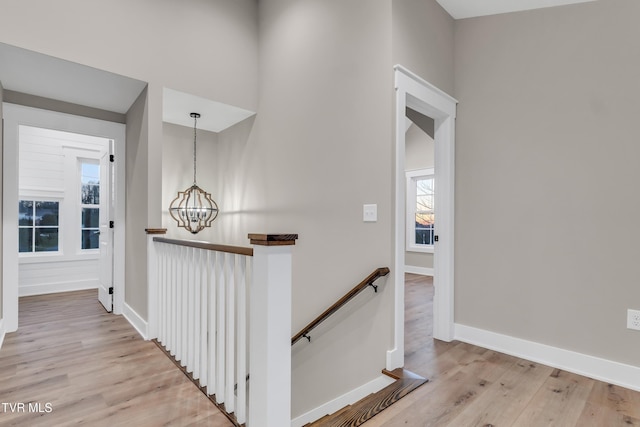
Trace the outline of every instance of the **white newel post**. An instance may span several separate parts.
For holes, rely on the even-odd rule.
[[[148,315],[147,324],[147,333],[145,339],[150,340],[158,337],[158,306],[159,284],[160,278],[158,274],[158,255],[156,250],[156,246],[153,240],[156,236],[166,234],[167,229],[153,229],[149,228],[145,230],[147,237],[147,278],[148,304],[147,311]]]
[[[289,426],[291,422],[291,334],[292,280],[292,248],[298,235],[278,235],[250,234],[249,238],[254,248],[252,281],[249,300],[250,320],[249,346],[250,352],[249,410],[248,427],[280,427]]]

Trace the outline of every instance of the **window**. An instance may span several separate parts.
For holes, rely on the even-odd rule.
[[[19,253],[46,252],[55,252],[59,251],[59,202],[47,201],[19,200]]]
[[[407,172],[407,250],[421,252],[433,252],[435,224],[435,212],[434,208],[435,196],[435,182],[433,169],[423,169]]]
[[[99,248],[99,216],[100,194],[100,167],[97,160],[82,160],[80,163],[81,185],[80,205],[81,213],[81,249],[86,250]]]

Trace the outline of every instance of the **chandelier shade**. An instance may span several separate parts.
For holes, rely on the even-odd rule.
[[[170,203],[169,212],[171,216],[177,223],[178,227],[184,228],[193,234],[196,234],[212,224],[218,215],[219,211],[217,203],[212,199],[211,194],[202,189],[197,185],[196,178],[196,131],[197,119],[201,115],[197,113],[191,113],[190,116],[194,118],[194,133],[193,156],[194,166],[193,185],[183,191],[179,191],[177,197]]]

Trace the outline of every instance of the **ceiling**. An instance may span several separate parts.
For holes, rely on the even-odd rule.
[[[0,80],[4,88],[8,90],[118,113],[125,114],[146,86],[146,82],[86,66],[6,44],[0,42]],[[193,121],[189,114],[194,111],[200,113],[201,117],[198,121],[198,128],[215,132],[219,132],[255,114],[250,111],[193,95],[165,88],[163,94],[163,120],[170,123],[192,127]]]
[[[437,0],[440,5],[455,19],[460,19],[513,12],[527,10],[551,7],[579,3],[589,2],[594,0]]]
[[[234,125],[254,115],[254,112],[226,104],[167,88],[163,88],[163,121],[166,122],[189,127],[194,127],[194,120],[189,114],[193,112],[198,113],[202,116],[197,119],[197,128],[217,133]]]

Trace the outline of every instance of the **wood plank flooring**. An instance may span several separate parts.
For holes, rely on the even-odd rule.
[[[153,343],[144,341],[123,317],[105,313],[98,303],[95,290],[21,298],[19,332],[7,335],[0,353],[0,426],[67,426],[76,425],[105,426],[228,426],[232,425]],[[371,427],[472,426],[540,426],[583,427],[640,426],[640,393],[460,342],[444,343],[431,339],[432,284],[429,278],[407,274],[405,368],[431,380],[364,424]],[[1,403],[33,403],[42,413],[12,412]],[[47,412],[47,403],[51,404],[52,412]]]
[[[514,426],[535,427],[539,426],[586,427],[640,426],[640,393],[514,357],[459,342],[444,343],[431,339],[431,328],[433,288],[431,278],[408,274],[406,278],[405,368],[431,380],[366,423],[365,426],[395,427],[448,426],[462,427],[471,426]]]
[[[18,332],[7,335],[0,351],[0,426],[69,426],[73,425],[104,426],[198,426],[227,427],[233,425],[174,365],[152,342],[144,341],[123,317],[106,313],[97,301],[97,290],[20,298],[19,317],[20,326]],[[14,404],[25,404],[24,412]],[[28,412],[30,404],[38,412]]]
[[[328,415],[312,423],[308,424],[309,427],[357,427],[362,425],[406,396],[427,382],[425,378],[418,376],[411,372],[399,368],[393,371],[383,370],[383,373],[396,380],[395,382],[375,393],[373,393],[361,400],[340,410],[333,414]]]

